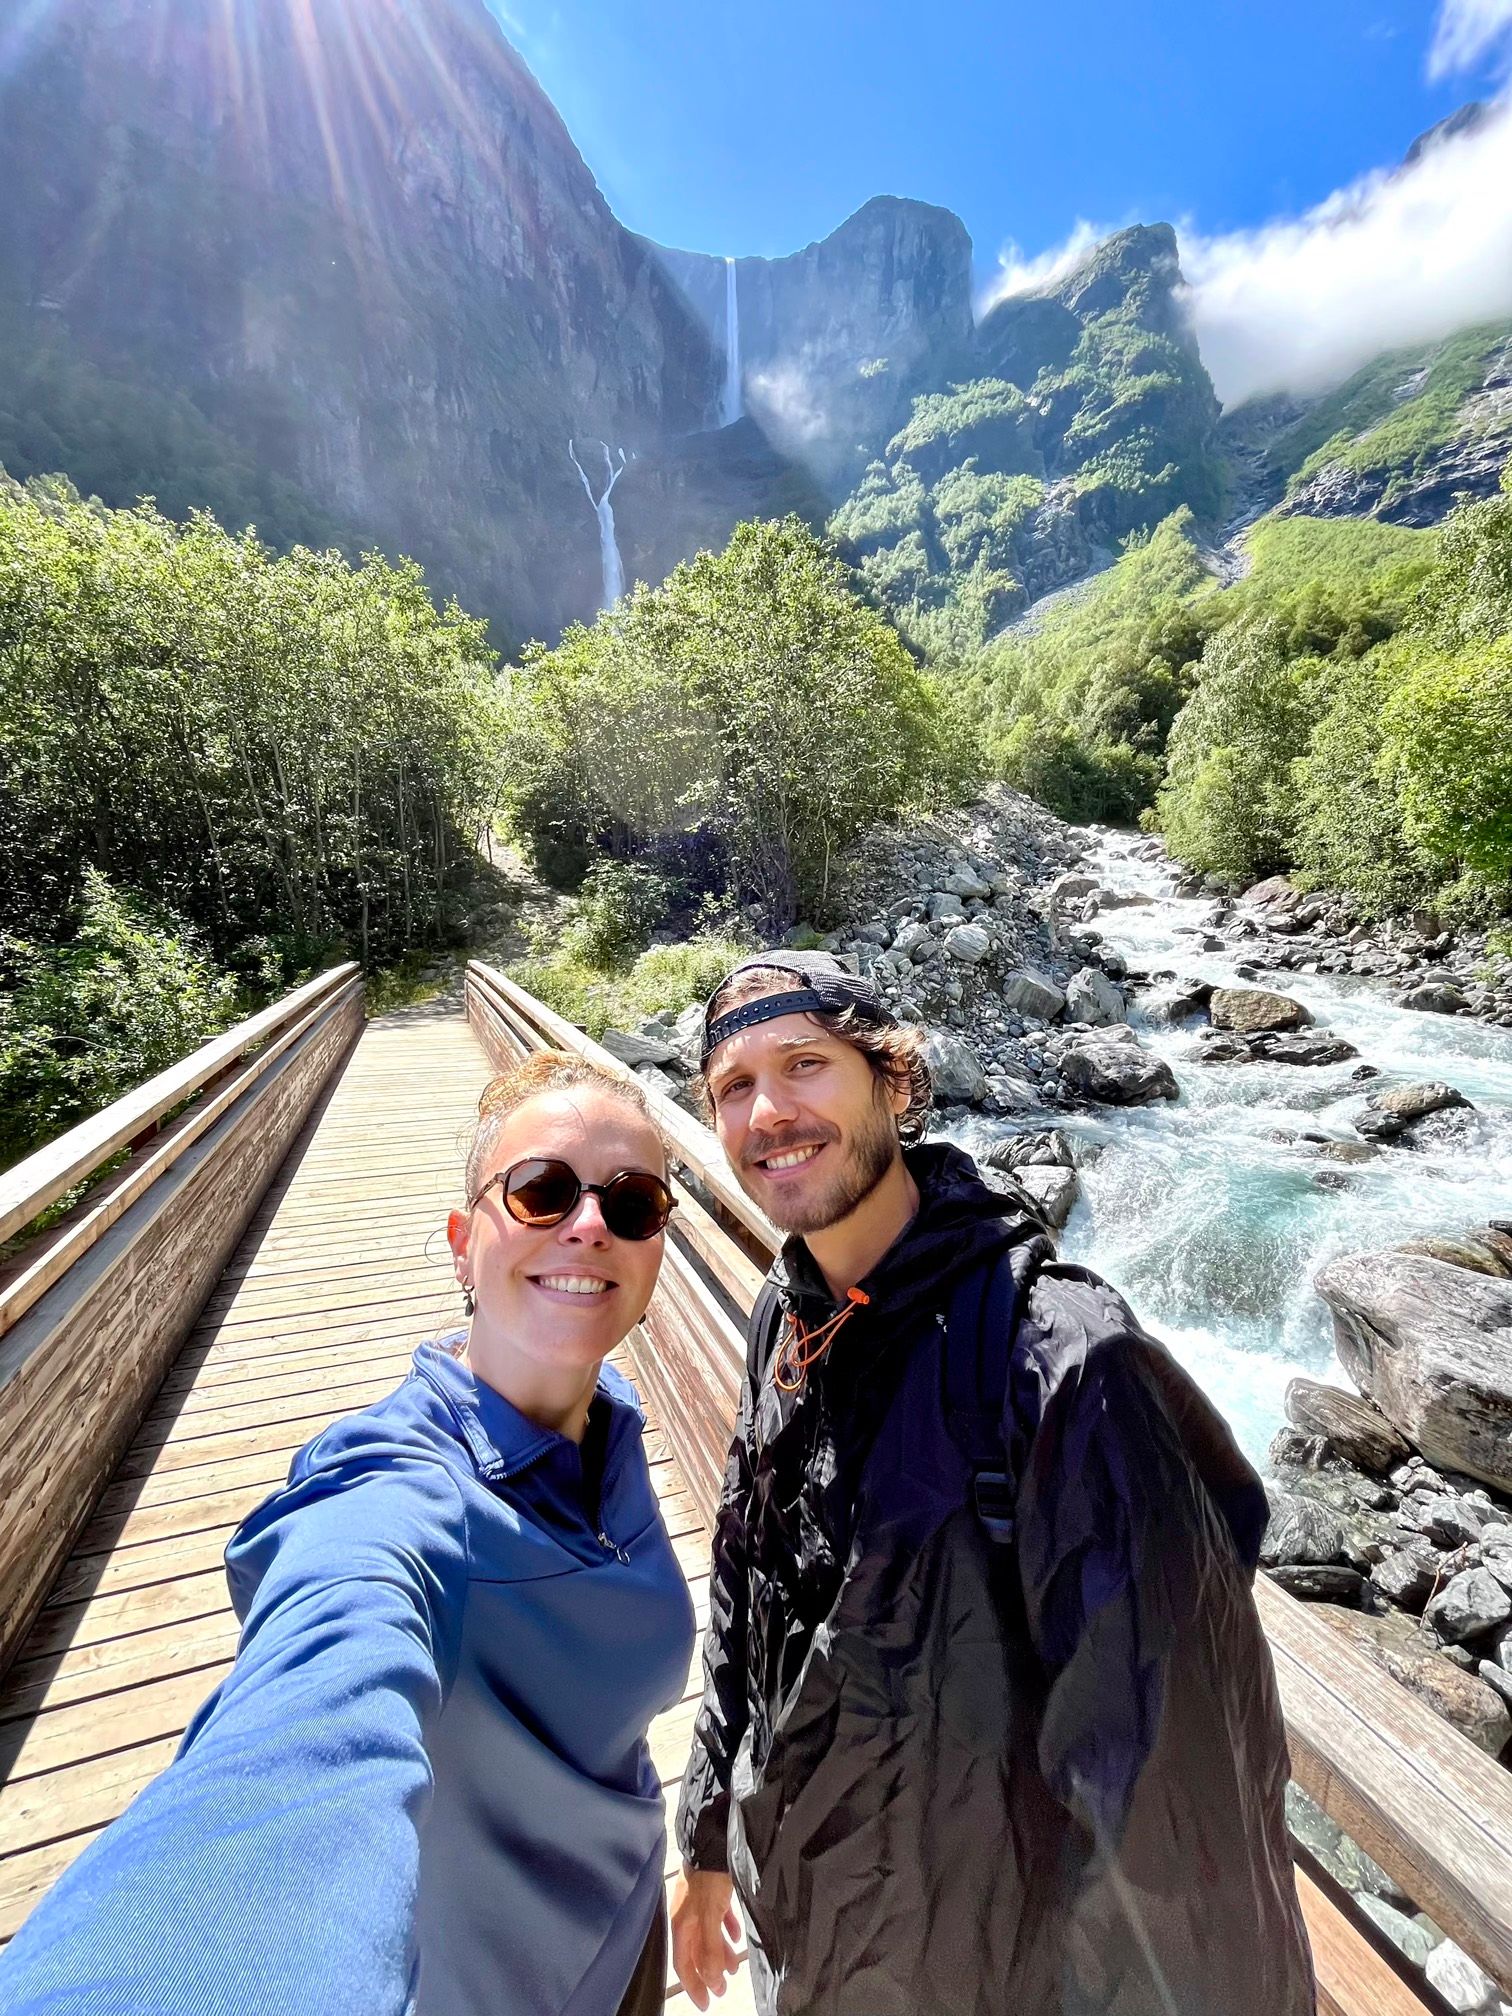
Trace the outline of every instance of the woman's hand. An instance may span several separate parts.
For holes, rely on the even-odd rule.
[[[733,1975],[740,1962],[733,1942],[741,1936],[740,1922],[732,1904],[732,1880],[726,1873],[695,1871],[685,1865],[673,1884],[670,1912],[674,1969],[684,1990],[698,2010],[707,2010],[710,1996],[723,1996],[727,1976]]]

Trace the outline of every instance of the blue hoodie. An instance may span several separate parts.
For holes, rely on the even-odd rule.
[[[609,1411],[598,1521],[589,1523],[578,1445],[529,1421],[445,1350],[427,1343],[396,1393],[328,1429],[295,1458],[288,1481],[241,1526],[226,1553],[232,1596],[244,1627],[234,1670],[195,1716],[175,1762],[70,1869],[0,1957],[0,2010],[115,2016],[338,2016],[613,2016],[641,1953],[662,1886],[664,1806],[645,1737],[650,1719],[681,1696],[693,1644],[692,1606],[652,1491],[634,1390],[606,1366],[597,1391]]]

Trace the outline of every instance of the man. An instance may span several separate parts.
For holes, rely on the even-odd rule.
[[[1042,1228],[983,1184],[968,1156],[922,1139],[932,1096],[917,1031],[898,1026],[873,987],[822,956],[774,953],[743,962],[713,995],[705,1016],[704,1081],[721,1143],[741,1185],[788,1237],[752,1316],[744,1392],[715,1530],[705,1684],[678,1820],[685,1866],[672,1903],[676,1971],[701,2010],[734,1967],[732,1888],[746,1916],[755,2003],[770,2016],[1312,2016],[1312,1966],[1294,1891],[1282,1805],[1289,1767],[1270,1661],[1250,1590],[1266,1514],[1265,1495],[1217,1415],[1115,1294],[1086,1270],[1058,1263]]]

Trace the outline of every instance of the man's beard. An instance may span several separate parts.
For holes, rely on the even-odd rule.
[[[845,1161],[826,1185],[812,1195],[785,1197],[779,1188],[775,1197],[764,1194],[758,1199],[774,1225],[782,1232],[801,1235],[821,1231],[848,1217],[880,1184],[900,1152],[896,1121],[880,1104],[874,1104],[864,1125],[853,1134]],[[782,1143],[774,1143],[761,1153],[782,1153]]]

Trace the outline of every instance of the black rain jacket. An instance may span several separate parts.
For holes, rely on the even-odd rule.
[[[747,1917],[757,2006],[773,2016],[1312,2016],[1315,1990],[1283,1820],[1288,1761],[1274,1675],[1250,1589],[1267,1512],[1262,1488],[1217,1414],[1117,1295],[1086,1269],[1058,1263],[1042,1230],[987,1188],[962,1152],[937,1143],[907,1152],[922,1203],[914,1220],[862,1285],[870,1300],[847,1320],[797,1396],[777,1390],[770,1369],[784,1315],[822,1323],[836,1307],[801,1241],[789,1240],[753,1319],[747,1376],[715,1530],[704,1689],[678,1817],[681,1849],[693,1868],[731,1871]],[[973,1502],[972,1468],[945,1425],[946,1353],[977,1349],[957,1311],[973,1305],[961,1277],[1007,1266],[1018,1291],[1000,1427],[1014,1538],[995,1542]]]

